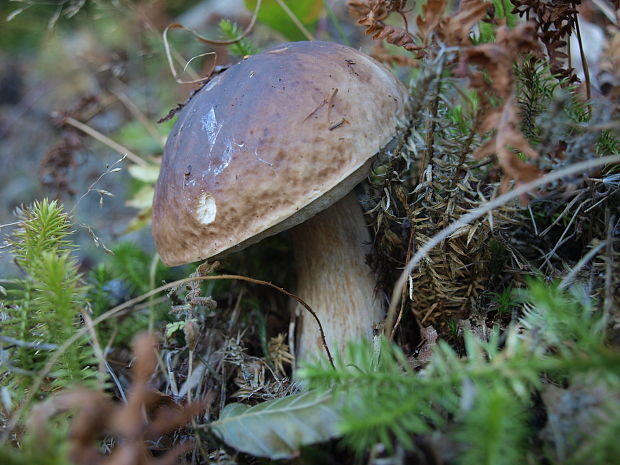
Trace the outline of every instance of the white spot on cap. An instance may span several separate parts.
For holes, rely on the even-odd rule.
[[[212,223],[216,217],[216,211],[217,211],[215,199],[213,197],[210,193],[203,193],[198,200],[198,204],[196,208],[196,217],[199,222],[205,225]]]
[[[212,106],[208,113],[202,116],[201,120],[202,128],[207,133],[208,141],[210,145],[210,151],[212,151],[214,145],[221,130],[223,126],[222,124],[218,123],[215,113],[215,110]]]

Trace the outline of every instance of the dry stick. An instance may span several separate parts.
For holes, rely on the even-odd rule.
[[[603,309],[605,318],[609,318],[612,316],[613,296],[613,272],[612,268],[614,249],[614,234],[617,224],[616,225],[617,218],[615,214],[611,215],[608,208],[606,210],[607,235],[606,242],[607,246],[606,250],[605,277],[605,292]]]
[[[307,40],[311,41],[315,40],[311,33],[307,30],[303,24],[299,19],[282,0],[275,0],[279,5],[285,12],[306,38]]]
[[[91,321],[94,326],[137,304],[162,291],[173,288],[192,281],[233,279],[263,285],[274,289],[294,299],[306,309],[311,314],[318,324],[323,346],[325,350],[331,365],[335,368],[332,355],[327,344],[322,326],[318,317],[309,305],[299,297],[272,283],[239,275],[221,275],[217,276],[202,276],[186,278],[163,285],[144,294],[129,300],[111,309]],[[89,331],[89,327],[82,327],[71,337],[64,342],[50,357],[45,365],[34,380],[28,393],[22,402],[22,407],[13,414],[7,423],[5,429],[0,437],[0,445],[5,443],[10,433],[15,427],[20,418],[22,413],[38,391],[44,379],[65,351],[76,341]]]
[[[566,289],[575,279],[577,274],[590,260],[596,256],[601,249],[607,246],[607,241],[603,241],[591,249],[587,254],[582,257],[579,261],[562,280],[559,285],[559,289]]]
[[[63,122],[70,125],[87,134],[111,148],[122,155],[126,155],[132,162],[145,166],[149,164],[140,157],[125,147],[119,144],[96,130],[89,126],[71,117],[64,117]]]
[[[588,100],[591,98],[591,85],[590,80],[589,69],[585,54],[581,36],[579,24],[578,17],[577,13],[575,13],[575,23],[580,52],[580,56],[584,73],[586,86],[586,96]]]
[[[481,217],[495,209],[525,194],[535,190],[543,186],[568,176],[584,172],[593,168],[616,163],[620,163],[620,155],[614,155],[592,160],[584,161],[550,173],[535,180],[517,187],[513,190],[494,199],[463,216],[435,235],[419,249],[403,270],[393,289],[384,328],[384,333],[387,338],[391,338],[401,293],[408,277],[424,257],[435,247],[460,228]]]

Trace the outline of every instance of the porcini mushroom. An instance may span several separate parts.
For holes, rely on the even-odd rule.
[[[153,205],[153,233],[158,251],[166,264],[175,265],[201,260],[238,250],[285,229],[292,228],[298,279],[297,294],[313,308],[321,322],[330,350],[341,350],[346,341],[362,334],[372,336],[373,325],[381,320],[385,308],[376,294],[376,281],[365,259],[370,239],[361,208],[351,190],[366,177],[374,155],[397,135],[406,117],[407,90],[386,68],[369,57],[349,47],[334,43],[314,41],[288,43],[245,59],[214,78],[198,92],[181,111],[167,142]],[[311,316],[302,312],[301,330],[296,353],[298,359],[305,359],[322,348],[318,328]]]

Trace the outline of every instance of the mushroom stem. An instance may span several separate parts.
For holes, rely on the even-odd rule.
[[[342,199],[292,230],[298,280],[297,294],[314,310],[320,321],[330,350],[342,354],[348,341],[361,336],[372,337],[374,325],[380,322],[384,315],[384,307],[376,291],[377,282],[370,268],[366,263],[366,255],[369,251],[371,238],[365,222],[362,210],[354,194],[350,193]],[[318,324],[306,310],[298,306],[300,328],[296,353],[297,361],[308,360],[323,351]]]

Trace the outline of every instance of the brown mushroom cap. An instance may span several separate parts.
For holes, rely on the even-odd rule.
[[[182,110],[167,142],[153,205],[153,235],[162,260],[170,266],[204,259],[244,247],[302,222],[340,199],[365,177],[372,157],[395,136],[399,123],[405,119],[406,89],[388,70],[369,57],[349,47],[334,43],[316,41],[288,43],[246,59],[217,76],[201,89]]]

